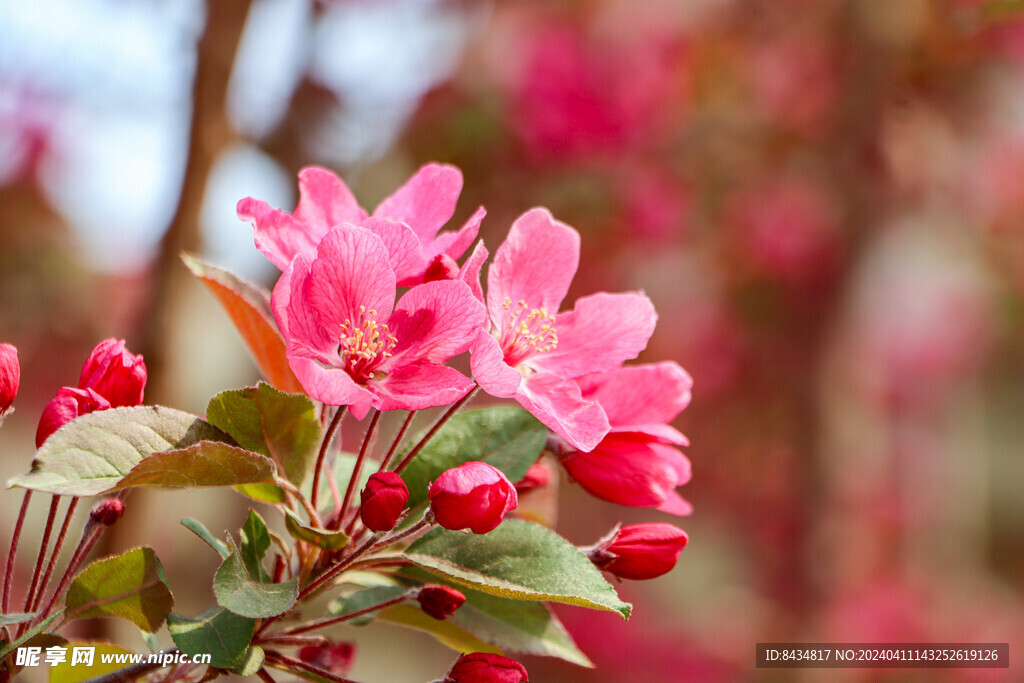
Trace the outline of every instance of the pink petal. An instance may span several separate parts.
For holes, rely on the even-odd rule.
[[[375,395],[374,404],[379,410],[417,410],[451,404],[465,396],[474,386],[473,382],[453,368],[439,365],[407,365],[388,372],[383,380],[371,380],[370,386]]]
[[[553,351],[530,358],[529,365],[552,372],[563,377],[576,377],[595,372],[604,372],[617,367],[624,361],[635,358],[645,347],[655,327],[657,316],[649,299],[641,293],[626,293],[618,294],[599,293],[578,299],[573,310],[558,316],[555,323],[558,339],[557,346]]]
[[[621,367],[601,375],[592,375],[578,379],[584,397],[601,403],[613,427],[631,425],[660,424],[671,422],[690,403],[692,383],[690,375],[676,362],[665,362]]]
[[[487,309],[494,324],[502,325],[508,321],[509,313],[504,307],[507,299],[513,309],[523,300],[529,308],[543,308],[550,314],[555,314],[566,295],[579,263],[580,237],[574,229],[554,219],[548,210],[539,208],[528,211],[514,222],[505,241],[498,249],[488,274]]]
[[[368,230],[343,225],[333,228],[318,246],[316,259],[311,263],[309,279],[304,292],[304,301],[295,302],[296,289],[293,285],[290,308],[294,310],[298,306],[311,308],[315,311],[322,326],[329,331],[337,331],[347,321],[354,325],[375,310],[378,320],[386,322],[392,311],[396,289],[396,281],[387,250],[381,239]]]
[[[324,358],[336,348],[338,343],[338,332],[324,327],[318,314],[307,302],[310,276],[310,265],[304,256],[300,255],[295,258],[291,265],[280,278],[273,292],[271,301],[277,323],[285,339],[288,355],[299,353],[307,357]]]
[[[679,494],[675,491],[671,491],[662,505],[655,508],[659,511],[680,516],[687,516],[693,513],[693,507],[691,503],[686,500]]]
[[[322,167],[310,166],[299,171],[299,184],[300,198],[294,214],[296,220],[310,228],[322,237],[330,228],[343,223],[359,224],[367,215],[358,203],[345,183],[332,172]]]
[[[468,349],[477,332],[486,322],[486,313],[482,304],[474,298],[470,289],[465,283],[455,280],[446,280],[426,283],[410,289],[399,301],[388,323],[390,333],[398,340],[392,356],[386,363],[386,368],[422,362],[439,364]]]
[[[290,214],[271,207],[263,201],[250,198],[241,199],[237,205],[237,214],[240,219],[250,222],[254,229],[254,240],[257,247],[271,262],[283,271],[297,254],[314,255],[317,244],[326,232],[326,228],[320,230],[300,224]]]
[[[575,447],[583,451],[589,451],[599,444],[609,430],[607,418],[598,404],[583,400],[575,383],[548,373],[541,372],[525,377],[514,398],[543,423]]]
[[[467,283],[477,300],[483,302],[483,293],[480,281],[480,272],[482,267],[488,256],[488,252],[482,240],[477,245],[460,270],[459,275],[459,279]]]
[[[316,361],[306,358],[289,355],[289,364],[299,381],[310,397],[329,405],[338,405],[361,406],[365,409],[371,405],[372,397],[371,392],[355,383],[345,370],[327,367]]]
[[[444,253],[457,261],[465,252],[477,237],[480,225],[487,212],[481,205],[458,231],[441,233],[433,241],[428,250],[428,259],[438,254]]]
[[[490,395],[501,398],[508,398],[516,395],[523,378],[519,371],[505,363],[504,355],[497,341],[483,329],[479,329],[470,348],[471,358],[471,367],[474,379],[481,388]]]
[[[421,278],[429,260],[426,256],[423,248],[415,234],[407,225],[389,220],[377,218],[368,218],[362,223],[362,227],[369,230],[380,237],[389,255],[389,262],[400,285],[407,286],[402,281],[412,278]]]
[[[461,171],[454,166],[432,163],[421,167],[405,184],[389,197],[382,201],[373,214],[374,217],[384,218],[404,223],[410,226],[423,244],[430,244],[439,230],[453,216],[463,182]]]
[[[631,425],[614,425],[612,431],[615,432],[625,432],[642,434],[649,437],[654,440],[667,444],[686,446],[690,445],[689,439],[678,430],[670,425],[662,424],[652,424]]]

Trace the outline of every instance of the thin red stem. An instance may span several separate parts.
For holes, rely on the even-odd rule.
[[[45,559],[53,526],[60,500],[60,496],[54,494],[51,498],[50,506],[37,558],[28,592],[25,597],[23,612],[29,612],[40,580],[43,567],[43,563]]]
[[[82,538],[70,560],[61,579],[46,605],[38,614],[36,618],[36,623],[41,622],[49,613],[53,606],[62,594],[78,569],[106,526],[90,520],[83,530]]]
[[[362,466],[375,439],[381,413],[375,409],[352,471],[342,503],[341,509],[335,520],[335,528],[340,528],[347,514],[356,487],[359,479]]]
[[[286,630],[276,635],[285,637],[297,635],[324,628],[369,614],[403,602],[413,598],[417,589],[402,593],[396,597],[368,607],[349,613],[312,622],[299,627]],[[276,636],[272,636],[265,640],[277,640]]]
[[[65,540],[75,511],[80,499],[76,497],[71,497],[68,508],[49,560],[36,594],[31,605],[27,611],[31,612],[37,609],[42,599],[54,570]]]
[[[261,667],[256,674],[264,683],[276,683],[275,681],[266,670],[266,669]]]
[[[315,467],[312,485],[311,502],[313,508],[318,509],[318,503],[320,482],[327,452],[346,410],[346,406],[341,406],[336,411],[329,424],[320,447]]]
[[[386,470],[411,424],[418,411],[413,410],[409,412],[404,420],[393,441],[392,444],[380,465],[378,471],[382,472]]]
[[[266,654],[267,658],[275,662],[289,667],[293,670],[302,670],[336,683],[359,683],[351,679],[339,676],[328,671],[291,657],[287,656],[275,651],[268,651]]]
[[[401,473],[444,424],[466,403],[467,403],[479,388],[475,387],[462,398],[453,404],[431,428],[427,433],[394,469],[395,473]]]
[[[0,599],[0,613],[8,613],[9,598],[13,579],[13,572],[18,545],[27,511],[32,495],[32,490],[26,489],[13,534],[6,567],[4,581],[2,596]]]

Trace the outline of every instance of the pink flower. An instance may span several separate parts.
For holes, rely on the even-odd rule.
[[[37,448],[41,446],[51,434],[67,423],[79,416],[96,411],[109,409],[112,407],[108,400],[90,388],[62,387],[57,394],[47,405],[43,411],[37,428],[36,441]]]
[[[443,362],[466,350],[486,318],[484,309],[465,282],[448,280],[426,283],[410,290],[395,305],[396,279],[383,241],[370,231],[349,226],[333,227],[318,245],[312,260],[300,253],[281,277],[273,292],[272,305],[277,322],[286,340],[290,367],[311,397],[330,405],[347,405],[360,420],[372,406],[382,410],[402,409],[413,410],[452,403],[467,394],[473,382]]]
[[[573,311],[558,314],[559,306],[566,295],[579,262],[580,237],[574,229],[554,219],[546,209],[533,209],[515,221],[504,244],[499,248],[488,274],[487,305],[494,332],[479,331],[471,349],[473,374],[478,384],[489,394],[504,398],[513,397],[538,419],[577,448],[588,451],[594,448],[609,430],[608,420],[598,403],[584,399],[574,379],[589,373],[608,371],[637,356],[653,333],[657,317],[649,299],[641,293],[599,293],[578,299]]]
[[[422,587],[417,597],[418,601],[423,612],[434,619],[443,620],[447,617],[453,615],[466,601],[465,594],[451,587],[431,584]]]
[[[346,184],[328,169],[307,166],[299,174],[300,201],[292,214],[268,206],[266,202],[249,197],[238,202],[237,211],[239,218],[253,224],[256,247],[284,272],[296,256],[303,255],[311,261],[315,255],[317,246],[333,226],[344,224],[365,228],[378,235],[387,247],[399,286],[411,286],[422,283],[424,273],[436,257],[444,255],[453,260],[460,258],[476,237],[481,222],[486,213],[481,206],[457,232],[437,233],[453,215],[463,182],[461,171],[454,166],[432,163],[422,167],[398,190],[379,204],[371,216],[360,206]]]
[[[594,496],[612,502],[633,507],[651,507],[677,515],[689,515],[693,508],[674,489],[688,482],[691,476],[689,460],[674,446],[688,444],[687,438],[668,424],[689,404],[693,379],[674,361],[652,364],[624,367],[602,375],[593,375],[578,379],[584,399],[594,401],[602,406],[611,425],[611,432],[590,452],[573,452],[562,456],[561,462],[573,479]]]
[[[147,380],[147,369],[141,355],[133,354],[126,349],[124,340],[109,338],[96,345],[83,367],[79,384],[82,389],[91,388],[110,402],[110,407],[137,406],[143,402],[144,390]]]
[[[590,559],[600,568],[624,579],[643,580],[655,578],[664,574],[674,568],[683,549],[687,545],[688,537],[684,531],[668,523],[643,523],[625,526],[615,530],[609,538],[603,540],[589,552]]]
[[[17,348],[11,344],[3,343],[0,347],[0,419],[9,411],[18,393],[20,382],[20,367]]]
[[[462,655],[453,666],[442,683],[521,683],[529,681],[528,674],[524,666],[517,661],[500,655],[487,653],[476,652]]]
[[[302,647],[298,653],[299,660],[339,676],[345,675],[351,667],[355,656],[356,644],[349,642],[328,641],[323,645],[311,645]]]
[[[399,475],[393,472],[379,472],[371,475],[366,486],[361,493],[360,517],[364,525],[369,529],[376,532],[392,530],[401,515],[409,499],[409,492],[406,485]]]
[[[473,533],[484,534],[496,528],[503,520],[506,513],[518,506],[518,498],[514,486],[501,471],[486,463],[471,461],[445,471],[430,485],[428,495],[432,511],[438,524],[444,528],[454,530],[469,528]]]

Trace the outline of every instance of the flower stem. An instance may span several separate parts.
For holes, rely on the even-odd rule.
[[[29,612],[31,607],[43,568],[43,563],[45,559],[56,514],[60,500],[60,496],[54,494],[51,498],[50,506],[40,546],[29,589],[26,595],[22,611]]]
[[[341,406],[336,411],[329,424],[320,447],[314,471],[311,496],[311,502],[314,509],[318,509],[318,501],[321,476],[327,452],[346,410],[346,406]]]
[[[266,670],[266,669],[261,667],[256,674],[264,683],[276,683],[275,680]]]
[[[302,661],[282,654],[275,651],[266,651],[266,658],[293,671],[302,670],[336,683],[359,683],[351,679],[342,677],[325,670]]]
[[[352,471],[342,503],[341,508],[335,520],[334,528],[340,528],[347,514],[360,474],[363,463],[375,439],[381,412],[375,410]]]
[[[368,607],[353,612],[308,623],[300,627],[290,629],[269,637],[264,641],[276,641],[279,635],[285,637],[293,636],[324,628],[369,614],[403,602],[415,597],[418,589],[412,589],[396,597]]]
[[[436,433],[464,404],[468,402],[478,389],[478,387],[474,387],[462,398],[453,404],[431,428],[427,433],[394,469],[395,473],[401,473]]]
[[[392,444],[380,465],[378,471],[382,472],[386,470],[410,426],[413,419],[418,411],[413,410],[408,413],[393,441]]]
[[[45,618],[64,591],[74,575],[96,542],[106,526],[90,519],[84,527],[82,537],[57,586],[46,605],[38,614],[36,618],[36,623],[41,622]]]
[[[6,567],[2,595],[0,599],[0,613],[8,614],[8,608],[15,560],[18,544],[29,504],[32,496],[32,490],[26,489],[13,534]]]

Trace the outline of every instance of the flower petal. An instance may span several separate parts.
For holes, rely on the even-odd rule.
[[[269,260],[282,271],[286,269],[293,258],[301,253],[311,257],[315,252],[316,246],[326,232],[326,228],[322,230],[313,230],[301,224],[286,212],[273,208],[264,201],[248,197],[239,201],[236,208],[238,217],[252,224],[254,231],[254,240],[257,248]]]
[[[536,356],[529,361],[530,365],[566,377],[576,377],[595,372],[603,372],[618,367],[622,362],[636,357],[645,347],[655,327],[657,316],[649,299],[641,293],[624,293],[618,294],[599,293],[578,299],[573,310],[558,316],[555,323],[558,339],[557,347],[553,351]]]
[[[294,213],[295,219],[323,237],[330,228],[343,223],[359,224],[368,215],[360,206],[347,186],[337,175],[325,168],[310,165],[299,172],[299,186],[300,198]]]
[[[367,230],[344,225],[333,228],[318,246],[316,259],[312,261],[303,301],[296,301],[296,289],[293,285],[290,309],[304,307],[313,308],[325,330],[336,331],[346,320],[356,325],[364,316],[364,312],[375,311],[379,320],[387,320],[393,308],[396,289],[396,278],[390,265],[387,249],[379,237]]]
[[[408,279],[418,280],[411,284],[419,284],[429,261],[420,242],[411,229],[405,224],[381,218],[368,218],[363,222],[361,227],[369,230],[380,237],[389,255],[389,262],[400,285],[407,286],[404,281]]]
[[[427,250],[428,259],[438,254],[444,253],[457,261],[465,252],[477,237],[480,225],[487,212],[481,205],[458,231],[441,233],[433,241]]]
[[[516,394],[523,379],[522,375],[514,368],[510,367],[504,360],[504,355],[497,341],[483,329],[479,329],[470,349],[471,357],[471,367],[474,379],[481,388],[490,395],[501,398],[509,398]]]
[[[432,163],[423,166],[400,188],[393,194],[381,202],[372,216],[392,220],[409,225],[423,244],[430,244],[439,230],[453,216],[463,183],[461,171],[452,165]]]
[[[604,439],[595,449],[588,453],[574,453],[564,458],[562,462],[568,472],[583,488],[596,497],[612,502],[633,507],[660,507],[668,500],[676,487],[685,481],[680,481],[680,475],[685,468],[688,472],[688,462],[682,454],[675,450],[652,443],[640,435],[620,434],[613,433]]]
[[[371,405],[372,397],[371,392],[355,383],[345,370],[327,367],[316,361],[308,358],[289,355],[289,363],[297,378],[310,397],[329,405],[361,406],[365,409]]]
[[[479,301],[484,302],[483,293],[480,281],[480,272],[483,264],[486,260],[488,256],[488,252],[482,240],[481,240],[467,259],[460,270],[459,275],[459,279],[465,282],[471,289],[475,298]]]
[[[693,513],[693,507],[691,503],[685,499],[677,492],[673,490],[662,504],[655,509],[670,514],[681,516],[687,516]]]
[[[519,403],[547,426],[581,451],[589,451],[599,444],[609,430],[607,418],[598,403],[583,400],[575,383],[548,373],[536,373],[525,378],[520,385],[515,397]]]
[[[550,314],[555,314],[566,295],[579,263],[580,237],[574,229],[554,219],[547,209],[537,208],[526,212],[513,223],[506,240],[498,249],[488,274],[488,287],[487,304],[491,320],[502,328],[511,314],[503,307],[508,299],[514,308],[521,300],[530,308],[543,308]]]
[[[383,380],[371,380],[370,387],[374,394],[374,405],[381,410],[417,410],[451,404],[465,396],[475,386],[472,381],[453,368],[440,365],[406,365],[389,372]]]
[[[463,282],[456,280],[445,280],[426,283],[410,289],[399,301],[388,323],[391,334],[398,340],[386,367],[422,362],[439,364],[468,349],[478,331],[486,322],[486,313],[481,303],[475,299],[469,287]]]
[[[618,368],[604,374],[586,376],[578,380],[584,397],[599,402],[605,410],[611,424],[617,428],[631,425],[664,424],[671,422],[689,404],[693,382],[689,374],[675,362],[667,362],[635,365]]]
[[[289,357],[296,353],[306,357],[319,358],[325,357],[338,345],[338,334],[332,334],[321,324],[320,317],[306,302],[310,276],[310,265],[305,256],[299,255],[282,275],[272,293],[271,303],[278,326],[286,341],[286,352]]]

